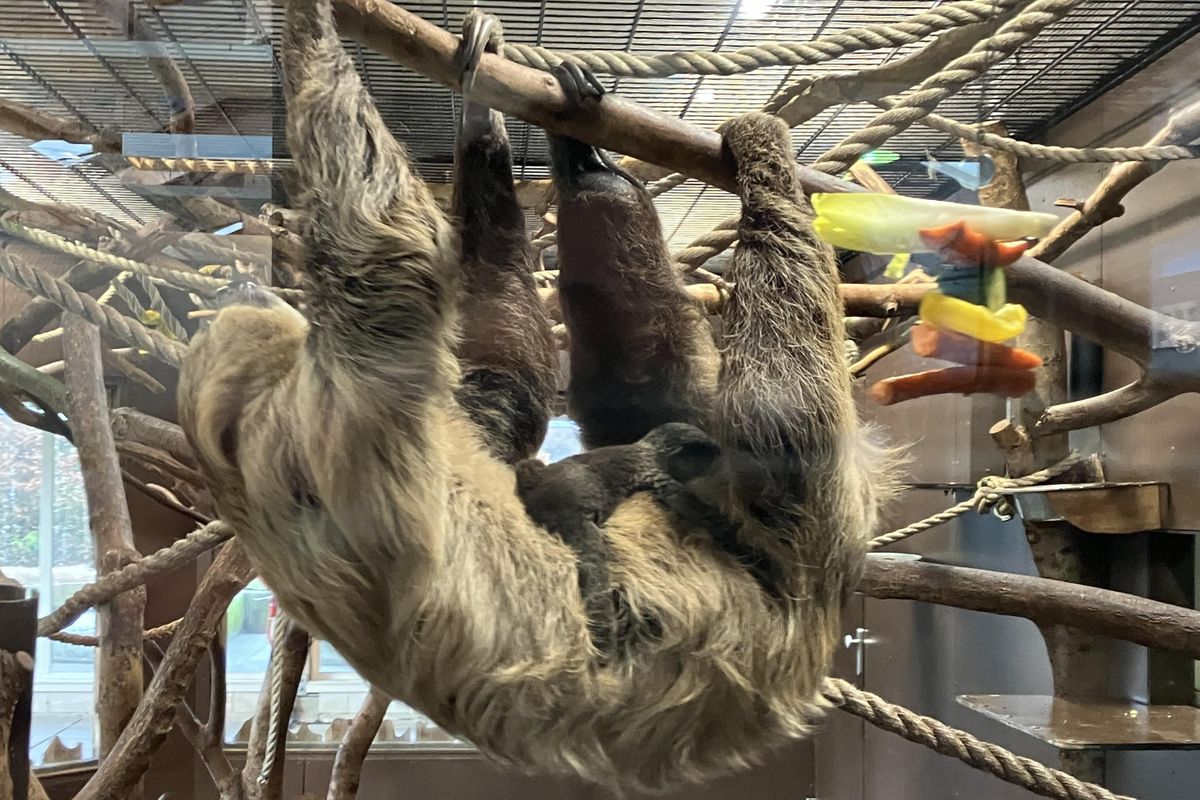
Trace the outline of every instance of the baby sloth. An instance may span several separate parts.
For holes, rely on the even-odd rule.
[[[688,491],[689,482],[715,473],[720,450],[716,442],[697,427],[684,423],[669,423],[655,428],[634,444],[606,446],[547,465],[533,458],[516,464],[517,491],[531,519],[563,540],[575,553],[578,560],[578,582],[594,647],[604,663],[631,646],[636,634],[629,619],[628,601],[620,587],[610,588],[608,565],[610,556],[602,526],[620,503],[638,492],[647,492],[657,501],[697,527],[725,519],[719,511]],[[642,620],[652,633],[654,620]]]

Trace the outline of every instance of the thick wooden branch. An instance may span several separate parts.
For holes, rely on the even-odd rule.
[[[14,775],[10,763],[9,752],[15,714],[19,703],[26,694],[33,675],[34,661],[28,652],[13,653],[0,649],[0,798],[11,798],[16,795],[14,782],[18,780],[25,782],[25,775]]]
[[[68,118],[60,117],[12,100],[0,98],[0,128],[9,131],[32,141],[59,140],[82,144],[90,144],[96,151],[108,153],[121,153],[121,132],[114,129],[96,130]]]
[[[911,284],[898,283],[894,284],[841,284],[839,288],[847,316],[864,317],[907,317],[915,314],[921,298],[928,292],[936,288],[936,284],[926,283],[917,283]]]
[[[242,774],[242,784],[246,800],[282,800],[283,772],[285,763],[288,721],[292,713],[311,642],[309,634],[297,624],[285,618],[281,630],[277,630],[273,638],[271,661],[259,699],[259,705],[252,723],[245,764]],[[272,673],[277,664],[280,671],[279,708],[278,724],[282,727],[276,732],[274,761],[266,782],[260,782],[271,738],[271,699]]]
[[[858,592],[877,599],[906,599],[984,612],[1027,618],[1040,625],[1058,624],[1155,648],[1177,652],[1200,659],[1200,611],[1145,599],[1133,595],[1056,580],[916,561],[869,557]]]
[[[1038,437],[1092,427],[1126,418],[1142,412],[1176,396],[1176,391],[1144,379],[1098,396],[1050,407],[1040,416],[1033,428],[1033,436]]]
[[[119,462],[109,422],[109,410],[104,382],[99,330],[92,324],[73,315],[64,315],[63,347],[70,422],[82,472],[99,575],[111,573],[141,558],[135,546]],[[136,709],[142,695],[142,637],[145,601],[145,587],[138,587],[115,597],[99,608],[100,647],[97,660],[96,710],[99,726],[99,750],[101,759],[107,756]]]
[[[1167,165],[1166,161],[1125,162],[1114,166],[1102,182],[1078,210],[1060,224],[1030,251],[1030,256],[1052,263],[1092,229],[1124,214],[1122,200],[1130,191]],[[1165,126],[1149,140],[1148,145],[1154,146],[1190,143],[1200,138],[1200,100],[1171,115]]]
[[[148,768],[152,757],[174,725],[176,708],[191,684],[196,667],[211,642],[231,600],[252,579],[253,570],[242,548],[235,540],[224,546],[205,575],[160,665],[148,687],[144,699],[112,751],[74,800],[125,800]]]
[[[67,408],[67,391],[65,386],[58,380],[41,372],[18,358],[4,348],[0,348],[0,384],[38,401],[47,407],[56,411],[65,412]]]
[[[473,100],[536,125],[552,134],[569,136],[594,145],[605,147],[660,165],[730,191],[735,191],[733,161],[723,154],[720,135],[615,96],[605,96],[602,101],[573,108],[551,74],[515,64],[497,55],[484,53],[476,71]],[[459,38],[385,0],[335,0],[340,32],[453,90],[460,91],[461,69],[454,60]],[[861,188],[802,166],[799,179],[808,191],[857,191]]]
[[[114,436],[120,442],[134,443],[165,452],[178,462],[193,468],[196,463],[189,444],[183,431],[177,424],[171,423],[129,407],[114,408],[110,416]]]
[[[1156,312],[1025,255],[1007,268],[1010,300],[1024,304],[1032,314],[1052,322],[1131,359],[1144,366],[1149,362],[1154,331],[1162,331],[1168,344],[1189,333],[1200,341],[1200,327]],[[1187,358],[1195,363],[1200,354],[1195,354]]]
[[[392,699],[372,686],[360,710],[350,724],[339,746],[332,771],[327,800],[353,800],[357,795],[361,779],[362,767],[372,743],[380,728]]]

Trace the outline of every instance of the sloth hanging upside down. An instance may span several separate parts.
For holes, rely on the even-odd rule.
[[[689,492],[729,524],[655,496],[654,484],[627,483],[631,496],[604,497],[583,529],[601,539],[581,549],[570,518],[535,522],[522,503],[513,463],[535,452],[553,395],[551,338],[531,278],[502,118],[470,105],[460,134],[456,202],[462,234],[447,220],[387,129],[339,43],[328,0],[288,0],[284,43],[289,140],[308,224],[307,305],[303,316],[260,292],[240,291],[191,348],[180,383],[181,417],[219,506],[287,614],[332,645],[373,685],[414,707],[496,759],[539,773],[573,773],[618,789],[660,789],[745,767],[769,750],[810,730],[822,707],[816,691],[830,664],[844,599],[858,579],[868,536],[888,487],[887,462],[856,418],[843,354],[833,254],[812,235],[808,205],[799,191],[784,126],[756,113],[729,124],[724,142],[737,166],[743,217],[720,349],[673,271],[649,195],[592,148],[564,138],[551,142],[559,201],[560,292],[571,343],[570,406],[590,447],[632,447],[658,425],[680,422],[706,431],[718,449],[715,468],[688,472]],[[602,560],[602,582],[620,602],[584,603],[581,551]],[[602,102],[587,76],[563,69],[558,78],[578,103]],[[606,652],[594,618],[607,612],[625,621],[605,628],[619,645]]]

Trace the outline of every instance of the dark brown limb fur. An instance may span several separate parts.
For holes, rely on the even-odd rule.
[[[634,444],[603,447],[547,465],[532,459],[517,464],[517,490],[532,520],[559,537],[577,554],[580,593],[587,613],[593,643],[602,658],[606,660],[635,645],[625,637],[637,631],[627,626],[623,632],[621,623],[630,613],[622,589],[611,586],[608,569],[609,549],[601,527],[621,502],[639,492],[647,492],[695,528],[721,521],[719,512],[686,493],[685,483],[710,473],[716,466],[719,449],[716,443],[699,429],[685,423],[671,423],[656,428]]]
[[[535,259],[526,234],[524,213],[518,201],[513,179],[511,150],[502,114],[466,99],[456,146],[456,167],[453,205],[460,231],[464,281],[461,305],[462,335],[458,350],[463,376],[456,397],[468,416],[485,431],[485,437],[494,456],[510,464],[534,454],[545,436],[552,404],[557,394],[557,354],[545,305],[540,301],[532,275]],[[498,19],[490,18],[491,28],[484,25],[485,16],[473,11],[465,18],[461,59],[468,70],[483,51],[498,52],[502,45]]]
[[[644,187],[620,171],[598,149],[573,139],[550,137],[552,167],[559,200],[558,229],[559,297],[570,340],[569,410],[581,427],[584,444],[590,447],[632,443],[660,424],[679,421],[705,427],[715,388],[717,356],[703,312],[688,299],[667,250],[652,199]],[[591,84],[563,70],[555,73],[569,95],[581,102],[592,102],[597,93]]]

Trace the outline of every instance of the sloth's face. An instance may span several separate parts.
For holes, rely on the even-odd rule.
[[[251,280],[236,280],[216,292],[215,299],[217,307],[221,309],[236,305],[246,305],[266,309],[277,308],[287,304],[275,294]]]

